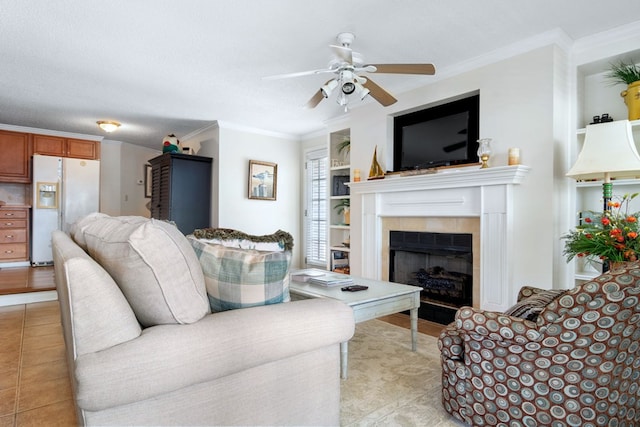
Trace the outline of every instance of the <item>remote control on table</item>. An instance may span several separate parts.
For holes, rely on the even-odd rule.
[[[359,291],[366,290],[368,289],[368,286],[358,285],[349,285],[351,286],[347,286],[340,289],[343,291],[355,292]]]

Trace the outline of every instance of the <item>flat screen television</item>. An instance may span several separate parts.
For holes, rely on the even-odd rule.
[[[393,141],[394,151],[394,171],[402,171],[452,165],[475,163],[479,161],[477,153],[479,134],[479,95],[474,95],[466,98],[399,116],[394,118],[394,136]]]

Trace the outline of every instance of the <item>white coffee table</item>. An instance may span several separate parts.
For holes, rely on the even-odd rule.
[[[342,286],[326,287],[302,282],[290,281],[290,292],[292,300],[308,298],[330,298],[339,300],[347,304],[353,309],[355,321],[357,323],[408,310],[410,311],[411,329],[411,343],[412,351],[417,351],[417,329],[418,309],[420,305],[420,287],[356,277],[352,277],[355,284],[369,286],[367,290],[355,292],[341,291]],[[341,378],[346,379],[348,366],[348,342],[341,343]]]

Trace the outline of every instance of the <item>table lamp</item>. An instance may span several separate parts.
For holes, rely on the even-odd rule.
[[[622,120],[590,125],[587,126],[583,147],[576,162],[566,175],[577,180],[595,180],[604,179],[603,188],[604,210],[611,210],[608,204],[612,196],[612,178],[637,178],[640,174],[640,158],[633,138],[631,126],[629,120]]]

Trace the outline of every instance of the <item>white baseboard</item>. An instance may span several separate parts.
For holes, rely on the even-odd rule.
[[[49,301],[53,301],[57,300],[57,292],[55,290],[51,291],[30,292],[17,294],[5,295],[0,296],[0,306],[7,306],[32,303]]]
[[[27,267],[31,266],[30,262],[28,261],[20,261],[16,262],[8,262],[0,263],[0,268],[4,268],[21,267]]]

